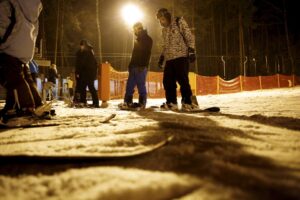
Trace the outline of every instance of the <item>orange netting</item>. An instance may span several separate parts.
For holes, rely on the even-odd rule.
[[[234,93],[242,91],[241,81],[241,77],[240,76],[236,78],[228,81],[222,80],[224,79],[219,78],[219,93],[222,94],[230,93]]]
[[[263,89],[268,89],[284,87],[292,87],[296,85],[300,85],[300,77],[291,75],[282,75],[264,76],[248,77],[240,76],[234,79],[230,80],[224,80],[218,76],[211,77],[203,76],[192,73],[190,73],[189,76],[190,81],[192,90],[195,95],[220,94],[233,93],[244,91],[249,91]],[[101,94],[107,99],[107,95],[110,99],[122,99],[125,93],[126,88],[126,84],[128,76],[128,72],[119,72],[115,70],[108,64],[104,64],[99,68],[103,71],[99,75],[99,79],[102,85],[100,83],[99,93],[108,93],[105,95]],[[148,93],[148,97],[153,98],[164,98],[165,94],[163,86],[163,72],[148,72],[147,80],[146,85]],[[135,93],[135,97],[137,97],[138,93]],[[105,78],[101,78],[101,76],[105,76]],[[178,87],[178,93],[180,93]]]
[[[242,87],[244,91],[250,91],[257,90],[261,89],[260,84],[260,79],[257,75],[256,77],[243,77],[242,80],[243,78],[242,84],[243,82],[243,87]]]
[[[294,79],[295,85],[300,85],[300,76],[294,76]]]
[[[210,77],[198,75],[196,77],[196,95],[201,95],[214,94],[218,94],[218,76]]]

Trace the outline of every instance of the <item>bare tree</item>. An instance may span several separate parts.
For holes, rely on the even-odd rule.
[[[102,40],[101,36],[100,21],[100,15],[99,8],[100,4],[99,0],[96,0],[96,22],[97,26],[98,38],[98,49],[101,63],[102,61],[102,43],[101,38]]]

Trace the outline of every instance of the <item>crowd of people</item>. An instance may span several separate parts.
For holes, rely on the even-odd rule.
[[[41,96],[37,90],[36,79],[39,72],[37,63],[33,59],[36,39],[38,32],[38,19],[42,9],[42,4],[40,0],[0,0],[0,83],[6,90],[6,102],[4,107],[1,111],[1,117],[5,116],[12,110],[16,116],[33,115],[40,116],[49,111],[49,106],[46,102],[53,100],[54,96],[53,92],[58,76],[56,64],[51,65],[48,71],[47,81],[43,84],[43,92]],[[182,97],[182,109],[189,111],[199,107],[191,101],[192,93],[188,76],[190,63],[195,61],[195,40],[187,23],[183,17],[174,17],[167,9],[163,8],[157,12],[156,17],[162,27],[163,50],[158,62],[158,67],[163,68],[163,84],[165,91],[166,102],[161,105],[162,109],[178,110],[178,106],[176,92],[178,82],[179,84]],[[124,96],[124,102],[119,105],[120,109],[141,108],[146,108],[147,100],[146,80],[153,42],[147,31],[141,22],[137,22],[133,27],[133,31],[136,37],[130,62],[128,68],[129,75]],[[97,77],[98,63],[93,51],[93,47],[88,40],[81,40],[79,49],[76,54],[75,71],[75,88],[73,100],[74,105],[87,107],[87,87],[90,92],[92,99],[92,103],[89,107],[99,108],[99,100],[97,92],[94,85],[94,81]],[[67,82],[68,87],[71,97],[73,94],[73,81],[69,76]],[[133,102],[134,87],[138,88],[139,97],[138,102]]]

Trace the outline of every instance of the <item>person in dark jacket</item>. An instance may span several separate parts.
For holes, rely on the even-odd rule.
[[[126,91],[123,104],[119,105],[121,109],[125,109],[129,107],[136,107],[145,108],[147,102],[146,79],[148,67],[151,55],[151,51],[153,43],[152,38],[148,35],[147,30],[144,29],[142,23],[138,22],[138,23],[134,24],[133,29],[136,36],[136,40],[135,41],[131,59],[128,69],[129,75],[126,87]],[[134,89],[136,85],[138,90],[139,96],[139,102],[134,104],[133,103],[133,99]]]
[[[77,85],[80,95],[80,103],[87,104],[86,99],[86,88],[87,86],[91,94],[93,103],[92,106],[98,108],[99,106],[99,101],[97,92],[94,86],[94,80],[96,80],[97,74],[98,65],[95,57],[94,54],[92,45],[86,40],[81,40],[80,45],[80,49],[77,53],[76,56],[75,73],[77,81]]]

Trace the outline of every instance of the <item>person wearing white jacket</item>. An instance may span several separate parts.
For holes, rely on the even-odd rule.
[[[21,115],[26,114],[34,114],[37,107],[42,107],[42,101],[31,77],[28,65],[29,61],[32,60],[34,54],[35,44],[38,32],[38,18],[42,9],[42,4],[40,0],[0,0],[0,84],[7,90],[6,104],[4,108],[1,112],[1,114],[5,114],[10,109],[14,109]]]

